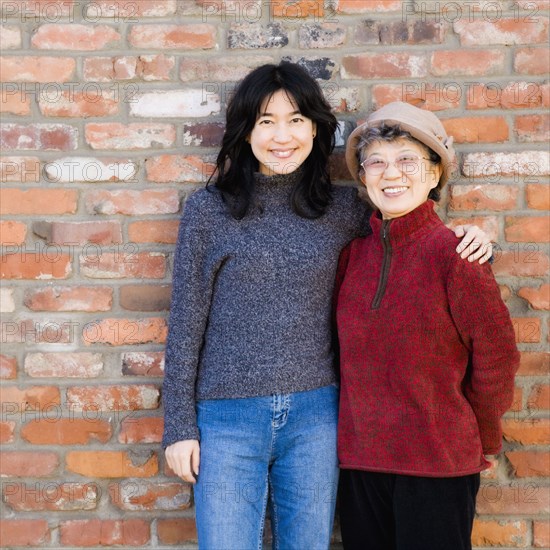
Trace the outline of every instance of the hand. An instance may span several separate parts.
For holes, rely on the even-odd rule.
[[[176,474],[184,480],[191,483],[196,483],[196,475],[198,477],[200,461],[200,446],[198,440],[183,440],[166,447],[165,454],[168,465]]]
[[[491,242],[485,232],[475,225],[460,225],[453,229],[455,234],[458,238],[464,237],[457,247],[456,252],[460,254],[461,258],[468,258],[468,261],[472,262],[479,259],[479,263],[483,264],[491,258],[493,250]]]

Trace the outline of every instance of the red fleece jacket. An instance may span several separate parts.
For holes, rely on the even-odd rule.
[[[372,235],[352,241],[341,254],[336,284],[335,300],[340,348],[341,388],[338,451],[342,468],[435,477],[461,476],[481,471],[489,465],[482,454],[494,454],[501,449],[501,416],[512,404],[514,375],[520,362],[512,324],[489,265],[461,259],[455,251],[458,240],[442,223],[433,209],[433,201],[428,201],[403,217],[383,221],[374,213],[371,219]]]

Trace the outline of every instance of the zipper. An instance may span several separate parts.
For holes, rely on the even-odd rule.
[[[379,309],[381,301],[385,293],[389,272],[391,265],[392,250],[389,232],[389,226],[392,220],[391,219],[382,221],[381,235],[384,255],[383,259],[381,272],[377,290],[370,309]]]

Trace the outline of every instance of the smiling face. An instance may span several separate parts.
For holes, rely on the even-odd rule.
[[[304,162],[311,152],[316,128],[312,120],[302,115],[294,101],[284,90],[279,90],[263,102],[254,127],[248,139],[254,155],[259,163],[259,172],[265,175],[286,174],[293,172]]]
[[[441,175],[441,166],[432,164],[427,158],[429,153],[422,146],[410,140],[402,138],[391,142],[375,141],[369,145],[363,153],[363,170],[360,177],[367,190],[370,200],[381,212],[383,219],[389,219],[402,216],[412,211],[426,201],[431,190],[437,186]]]

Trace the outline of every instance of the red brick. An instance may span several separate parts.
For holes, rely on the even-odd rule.
[[[10,547],[27,546],[42,547],[49,545],[51,538],[50,531],[47,520],[37,519],[9,519],[3,518],[0,524],[0,539],[2,546],[6,548]]]
[[[34,222],[32,227],[35,234],[45,239],[47,243],[52,243],[63,246],[68,245],[83,245],[89,243],[105,245],[122,242],[122,231],[120,221],[110,220],[108,221],[66,222],[56,221],[48,222],[44,221]]]
[[[359,2],[356,0],[338,0],[336,7],[336,11],[339,13],[350,14],[359,14],[373,12],[375,13],[382,12],[401,11],[402,7],[402,2],[398,0],[370,0],[367,2]]]
[[[158,472],[158,459],[156,454],[148,451],[139,452],[109,451],[69,451],[66,456],[66,469],[70,472],[89,477],[108,478],[119,478],[134,477],[138,478],[155,476]]]
[[[145,164],[147,179],[150,181],[160,183],[180,182],[197,183],[205,183],[215,168],[215,165],[206,161],[201,157],[189,155],[162,155],[148,159]]]
[[[490,216],[474,217],[470,216],[468,217],[454,217],[447,220],[449,227],[454,228],[459,225],[471,224],[476,225],[482,229],[487,235],[490,240],[495,241],[498,239],[498,219],[494,216]]]
[[[85,200],[86,210],[91,214],[113,215],[118,214],[133,216],[149,215],[170,214],[179,212],[179,198],[177,190],[173,189],[149,189],[144,191],[130,190],[117,190],[113,191],[103,190],[90,191],[85,194]]]
[[[435,76],[487,76],[504,72],[505,52],[498,50],[476,50],[474,55],[468,50],[439,50],[432,53],[431,62],[431,73]]]
[[[517,292],[518,296],[527,300],[531,308],[537,310],[546,310],[550,309],[550,284],[544,284],[537,288],[531,287],[523,287]]]
[[[126,444],[147,443],[159,443],[162,441],[163,429],[163,418],[157,417],[143,417],[137,418],[129,417],[122,421],[118,438],[118,442]]]
[[[507,301],[511,298],[512,294],[511,288],[505,285],[499,285],[500,294],[503,301]]]
[[[520,412],[523,408],[523,388],[515,386],[514,389],[513,400],[512,404],[509,409],[509,411],[518,412]]]
[[[505,234],[507,242],[549,242],[550,238],[550,218],[547,216],[535,217],[505,217]]]
[[[116,80],[127,80],[140,79],[146,81],[168,81],[173,79],[173,70],[175,66],[175,57],[162,54],[150,54],[150,55],[103,57],[93,57],[84,59],[83,66],[84,79],[88,81],[105,82]],[[124,103],[132,101],[139,88],[134,84],[129,84],[121,89],[121,98]]]
[[[78,419],[80,418],[56,418],[55,421],[48,419],[42,419],[29,422],[21,428],[21,438],[26,441],[34,445],[85,445],[95,440],[105,443],[111,438],[112,432],[112,427],[110,422],[94,418]]]
[[[524,250],[520,250],[497,252],[492,268],[496,276],[539,277],[546,276],[550,267],[550,261],[549,257],[540,251]]]
[[[15,426],[15,422],[11,421],[0,421],[0,444],[13,443],[15,439],[14,434]]]
[[[53,82],[62,83],[71,81],[74,77],[76,63],[75,58],[71,57],[23,56],[4,56],[0,58],[0,72],[3,82],[28,82],[49,83]]]
[[[134,25],[130,30],[128,41],[132,47],[146,49],[163,49],[176,50],[211,49],[216,46],[216,26],[208,24],[193,24],[181,25],[159,24],[149,24],[147,25]]]
[[[0,140],[0,146],[6,150],[46,150],[63,151],[72,150],[77,148],[78,132],[76,128],[63,124],[33,124],[29,125],[17,124],[2,124]]]
[[[387,52],[382,54],[376,53],[368,53],[346,56],[342,60],[342,75],[344,79],[349,78],[421,78],[427,76],[428,72],[428,65],[426,57],[421,54],[411,54],[404,52]]]
[[[96,509],[100,496],[99,489],[95,484],[89,483],[85,484],[77,483],[50,483],[43,485],[8,482],[3,489],[3,499],[12,510],[25,512],[48,511],[64,511],[69,512]]]
[[[66,279],[70,276],[72,271],[70,255],[56,253],[56,258],[51,258],[43,254],[36,254],[21,252],[0,256],[0,278],[5,279],[34,279],[39,280]]]
[[[164,352],[127,352],[122,355],[122,362],[121,371],[123,375],[136,376],[145,376],[149,377],[158,376],[163,376],[164,372]]]
[[[50,117],[62,117],[77,118],[100,117],[112,116],[118,114],[119,110],[119,102],[115,93],[110,90],[102,90],[98,88],[94,88],[83,92],[62,91],[64,92],[54,91],[51,93],[42,93],[39,98],[39,107],[43,116]]]
[[[225,56],[221,57],[215,56],[204,58],[182,58],[180,62],[180,79],[184,82],[197,81],[210,82],[211,91],[221,92],[222,95],[227,95],[234,89],[235,85],[230,83],[237,82],[241,80],[252,70],[259,65],[274,62],[272,57],[264,55],[253,56],[241,55],[236,56]]]
[[[112,318],[110,319],[104,319],[98,322],[89,323],[84,327],[83,334],[84,345],[90,345],[100,343],[104,343],[113,346],[120,346],[141,344],[148,343],[165,343],[167,330],[166,322],[165,318],[127,319]]]
[[[0,379],[6,380],[7,379],[12,379],[16,378],[17,374],[17,361],[16,357],[0,354]]]
[[[8,18],[11,16],[19,18],[24,22],[31,21],[37,21],[39,17],[48,20],[71,16],[73,12],[73,8],[77,5],[78,0],[2,0],[3,4],[7,4],[5,9],[4,16]]]
[[[175,126],[171,124],[139,123],[126,124],[116,123],[90,123],[86,125],[85,132],[86,141],[93,149],[100,150],[106,149],[123,150],[132,150],[162,148],[170,147],[174,145],[176,138]]]
[[[93,5],[89,7],[88,12],[89,16],[94,18],[101,17],[113,17],[117,22],[120,18],[126,21],[131,21],[139,17],[162,17],[176,14],[177,10],[177,0],[139,0],[139,2],[126,4],[112,1],[113,0],[94,0]]]
[[[550,64],[550,52],[547,47],[535,48],[529,47],[527,48],[516,49],[514,59],[514,69],[517,73],[530,75],[547,74]]]
[[[501,546],[523,547],[527,545],[529,534],[528,522],[524,521],[506,521],[484,520],[476,518],[474,522],[472,534],[472,545],[478,547],[503,547]]]
[[[10,408],[14,408],[18,411],[25,411],[46,410],[60,404],[60,395],[58,387],[48,386],[32,386],[22,389],[12,386],[3,385],[0,397],[3,404],[9,404]]]
[[[122,308],[132,311],[166,311],[170,309],[170,301],[172,288],[171,285],[128,285],[120,288],[120,296],[119,301]]]
[[[197,535],[195,522],[193,518],[178,518],[176,519],[159,519],[157,525],[157,530],[160,543],[172,545],[197,542]]]
[[[288,21],[296,18],[317,17],[323,17],[325,13],[324,4],[323,0],[273,0],[270,4],[270,15],[277,18],[281,17]]]
[[[524,376],[550,376],[550,353],[546,352],[529,352],[523,351],[520,355],[520,366],[517,375]]]
[[[461,46],[494,45],[508,45],[525,44],[548,43],[548,19],[539,17],[527,23],[517,18],[500,18],[496,21],[471,20],[462,19],[454,23],[454,31],[459,35]]]
[[[454,109],[459,107],[463,91],[457,83],[405,82],[401,84],[382,84],[372,86],[371,95],[375,107],[379,108],[390,102],[397,101],[403,101],[423,108],[430,111],[439,111],[447,109]]]
[[[502,89],[500,100],[500,106],[505,109],[515,109],[534,108],[542,106],[542,88],[540,84],[532,82],[513,82]]]
[[[128,236],[131,242],[138,243],[152,243],[175,244],[177,239],[179,220],[165,220],[151,221],[141,221],[133,222],[128,225]]]
[[[504,142],[509,139],[509,129],[506,120],[502,117],[462,117],[459,118],[441,120],[448,134],[453,136],[456,143],[493,143]]]
[[[498,182],[501,177],[507,177],[522,178],[528,181],[525,183],[538,183],[541,176],[550,175],[550,169],[549,158],[546,152],[533,150],[524,150],[520,152],[474,153],[468,153],[464,155],[462,170],[463,175],[469,178],[483,178],[492,183]]]
[[[522,445],[546,445],[550,444],[550,420],[542,418],[538,419],[533,418],[519,419],[506,418],[502,420],[503,434],[505,440],[514,443],[518,443]]]
[[[539,318],[533,317],[513,317],[512,320],[516,337],[516,342],[521,343],[536,343],[541,341],[541,322]]]
[[[115,30],[109,26],[103,25],[94,26],[89,24],[59,24],[52,23],[40,25],[32,37],[31,42],[32,47],[40,49],[53,50],[90,51],[113,47],[120,42],[121,38],[120,34]]]
[[[22,43],[21,36],[21,29],[17,27],[13,26],[2,25],[0,28],[0,51],[4,51],[10,49],[19,49]],[[6,20],[2,17],[3,21]]]
[[[0,325],[0,333],[3,343],[34,344],[72,344],[75,339],[75,328],[78,324],[68,320],[54,319],[56,320],[38,319],[24,319],[10,322],[6,322]]]
[[[71,409],[76,411],[80,410],[87,411],[111,411],[142,410],[157,409],[159,405],[159,391],[157,387],[152,385],[140,385],[87,386],[77,387],[71,387],[67,389],[67,402]]]
[[[164,278],[166,271],[166,258],[163,253],[149,252],[134,252],[129,248],[124,250],[122,254],[116,253],[102,253],[98,250],[96,255],[90,251],[87,254],[80,257],[80,274],[88,278],[99,279],[140,278]]]
[[[82,286],[74,287],[49,287],[37,289],[26,289],[24,296],[24,305],[28,308],[34,311],[84,311],[89,312],[104,311],[108,311],[112,308],[113,294],[113,289],[109,287],[86,287]]]
[[[25,223],[11,220],[4,221],[0,221],[0,245],[18,245],[23,244],[26,238],[27,231],[27,227]]]
[[[550,410],[550,384],[538,384],[533,387],[531,393],[528,398],[528,402],[527,405],[529,409],[538,410]]]
[[[550,461],[547,452],[523,451],[511,451],[504,454],[510,462],[513,469],[514,476],[519,478],[530,477],[541,477],[550,476]]]
[[[28,98],[20,92],[8,90],[4,90],[1,92],[0,111],[1,115],[10,114],[21,116],[26,116],[30,114],[31,110],[31,104]]]
[[[520,142],[546,142],[550,140],[550,115],[524,115],[515,117],[515,132]]]
[[[42,477],[54,475],[60,462],[57,454],[53,452],[39,452],[35,450],[26,452],[20,451],[3,451],[0,463],[0,476],[5,477]]]
[[[81,352],[72,352],[68,353],[58,352],[37,352],[35,353],[29,353],[25,356],[24,367],[27,376],[34,378],[41,377],[80,378],[93,378],[99,376],[103,371],[103,360],[101,354]]]
[[[536,548],[550,548],[550,526],[548,522],[543,520],[544,521],[533,521],[533,546]]]
[[[121,483],[113,483],[109,485],[109,493],[112,504],[117,507],[123,510],[128,511],[184,510],[190,507],[191,498],[189,485],[180,483],[151,483],[144,481]]]
[[[550,487],[531,483],[533,482],[513,482],[511,485],[504,486],[493,483],[482,485],[478,494],[476,510],[478,514],[505,515],[513,515],[520,514],[524,515],[541,514],[546,514],[550,513]]]
[[[79,547],[106,546],[142,546],[146,544],[150,541],[150,526],[147,521],[139,519],[132,519],[110,520],[90,519],[88,520],[78,520],[62,521],[59,526],[60,532],[60,541],[64,546]]]
[[[56,189],[28,189],[30,190],[4,188],[0,190],[0,214],[20,214],[24,215],[43,214],[71,214],[76,212],[78,192],[74,190]]]
[[[0,158],[0,182],[3,183],[9,182],[22,183],[39,183],[40,179],[40,162],[38,158],[34,157],[17,157],[4,157]]]
[[[451,185],[450,190],[451,198],[449,204],[450,210],[489,210],[500,211],[513,209],[517,208],[517,198],[519,190],[517,186],[499,185]]]

